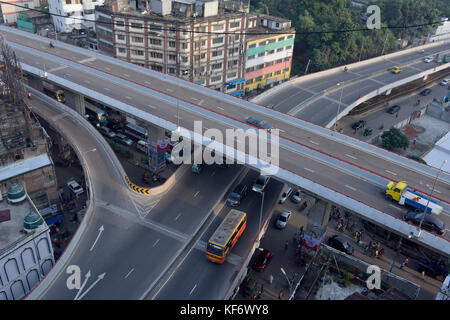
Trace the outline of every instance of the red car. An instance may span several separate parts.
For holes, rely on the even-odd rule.
[[[256,260],[252,268],[258,271],[264,271],[272,259],[273,255],[273,253],[266,249],[264,249],[259,255]]]

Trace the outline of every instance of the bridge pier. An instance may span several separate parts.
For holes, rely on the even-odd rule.
[[[308,203],[307,211],[309,207],[313,209],[307,213],[308,220],[305,232],[310,235],[316,238],[320,238],[323,233],[325,233],[328,223],[330,215],[331,207],[331,203],[323,201],[324,200],[317,199],[314,205],[314,198],[310,199],[308,198],[304,200]]]
[[[71,92],[67,90],[63,90],[66,98],[66,105],[78,112],[78,113],[84,117],[85,117],[85,102],[84,95],[76,94]]]

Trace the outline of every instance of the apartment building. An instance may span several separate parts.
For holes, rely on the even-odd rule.
[[[49,11],[52,15],[52,19],[56,32],[70,32],[74,29],[86,29],[93,28],[95,24],[95,17],[94,10],[96,6],[103,5],[104,0],[99,0],[95,1],[89,0],[48,0]]]
[[[291,21],[286,19],[271,16],[263,14],[257,14],[251,13],[248,18],[248,29],[246,41],[245,66],[245,71],[244,76],[245,80],[244,91],[247,94],[255,90],[264,89],[269,88],[285,80],[289,79],[291,71],[294,41],[295,41],[295,29],[291,27]]]
[[[0,23],[11,24],[16,23],[17,19],[18,13],[25,11],[29,9],[40,8],[40,0],[22,0],[20,1],[9,1],[12,3],[8,5],[7,1],[0,3]]]
[[[107,3],[102,7],[96,7],[96,31],[98,39],[98,50],[120,59],[221,91],[231,94],[243,93],[244,80],[244,54],[245,34],[249,7],[247,1],[205,0],[173,0],[127,1],[119,0],[114,3]]]

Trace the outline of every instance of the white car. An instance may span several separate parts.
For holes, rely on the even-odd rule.
[[[72,192],[77,196],[83,194],[84,192],[83,188],[73,179],[70,179],[67,183],[67,185],[70,191]]]
[[[450,83],[450,78],[445,78],[447,79],[443,79],[440,83],[440,85],[444,86]]]
[[[289,197],[292,193],[293,189],[290,187],[286,187],[286,188],[283,192],[280,198],[279,203],[282,204],[286,201],[287,197],[288,199]]]
[[[281,229],[285,228],[289,220],[291,215],[291,211],[283,211],[280,215],[276,222],[275,226],[279,229]]]
[[[292,202],[297,203],[301,202],[302,200],[301,193],[302,195],[301,189],[297,189],[295,193],[292,195],[291,200]]]
[[[433,61],[433,58],[431,57],[426,57],[426,59],[425,57],[423,61],[426,63],[429,63]]]
[[[266,187],[270,179],[270,177],[263,175],[259,175],[259,176],[255,181],[253,185],[252,190],[259,193],[264,192],[264,190]]]

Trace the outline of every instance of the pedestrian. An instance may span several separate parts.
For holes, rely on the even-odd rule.
[[[280,300],[281,300],[283,295],[283,291],[281,289],[278,296],[279,301]]]
[[[417,144],[416,143],[416,138],[414,138],[413,141],[413,145]]]
[[[425,279],[425,270],[423,270],[421,274],[422,275],[422,279]]]
[[[263,293],[264,289],[263,285],[261,285],[261,287],[257,297],[257,299],[260,299]]]
[[[396,116],[397,119],[399,115],[399,114],[397,111]]]
[[[286,239],[285,244],[285,250],[289,249],[288,248],[289,243]]]
[[[272,284],[274,279],[273,275],[270,275],[269,278],[269,283]]]
[[[399,268],[402,269],[402,268],[407,266],[408,264],[408,258],[406,258],[402,263]]]

